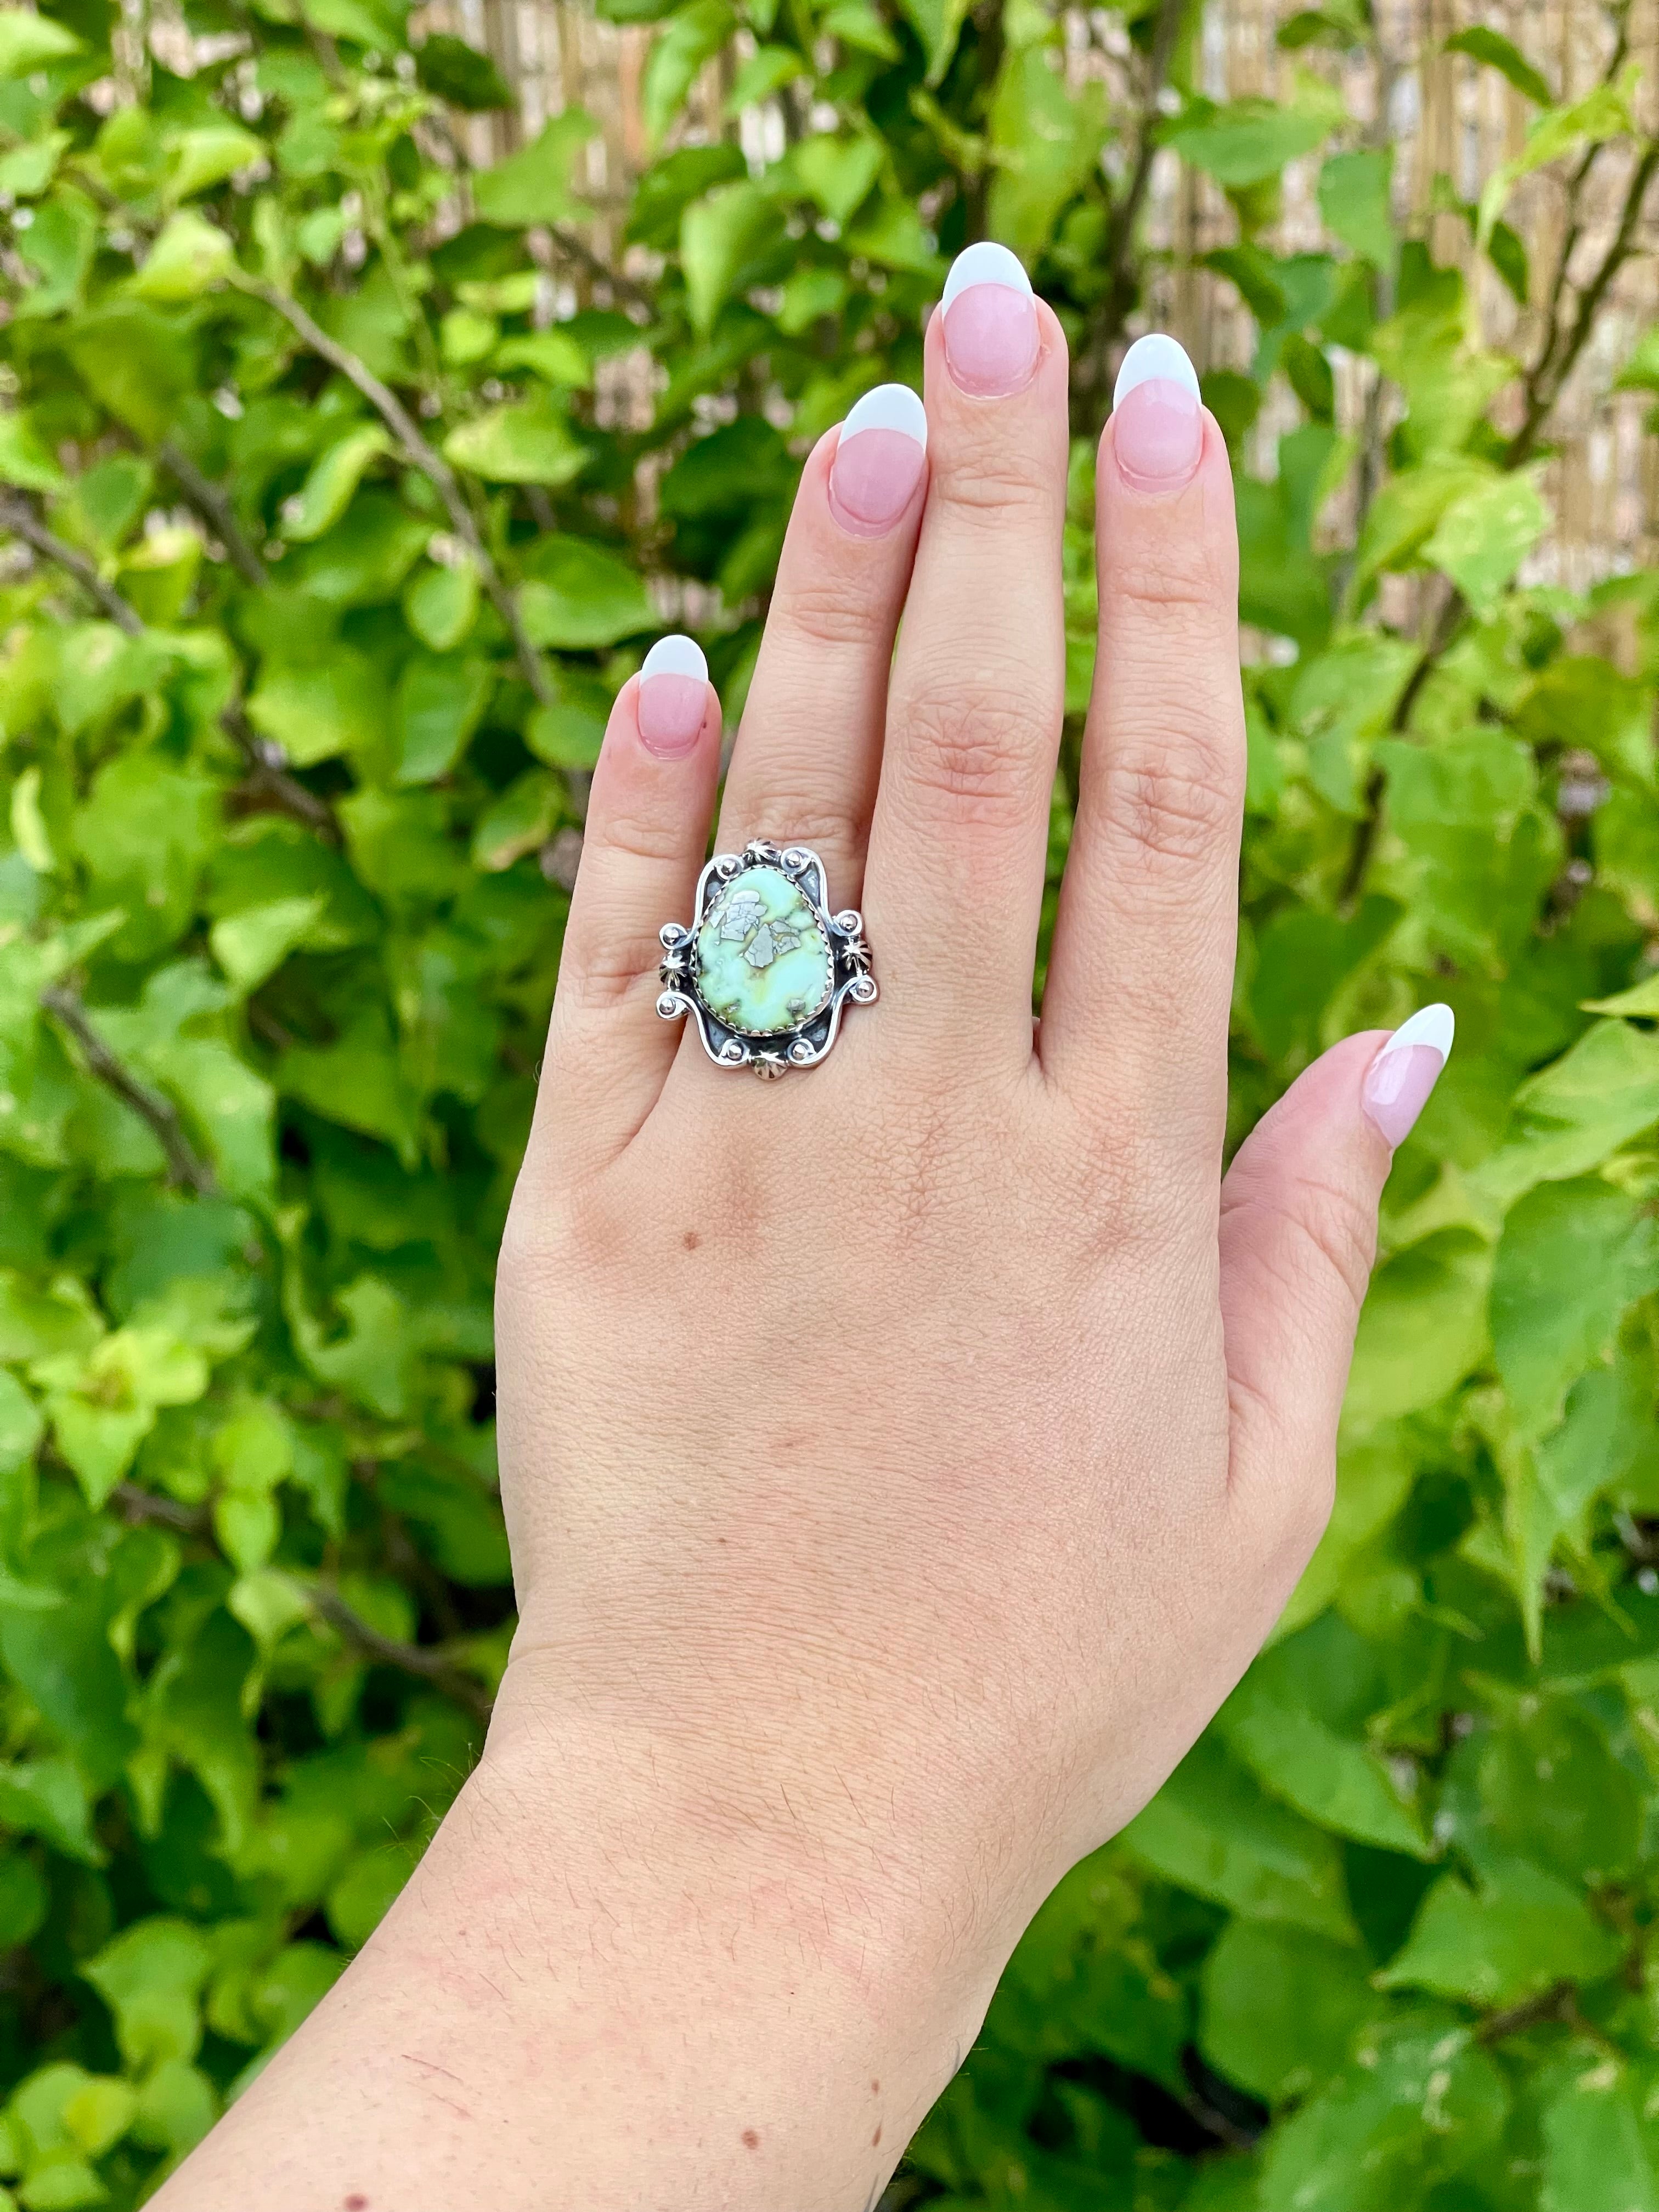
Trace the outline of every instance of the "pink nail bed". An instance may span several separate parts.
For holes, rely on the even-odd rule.
[[[946,362],[954,382],[967,394],[981,397],[1009,396],[1024,388],[1035,370],[1040,349],[1036,306],[1028,276],[1017,258],[1006,247],[983,240],[969,247],[956,259],[947,276],[941,303]]]
[[[922,473],[926,456],[927,418],[921,400],[908,386],[885,384],[864,395],[853,407],[842,428],[829,477],[829,502],[837,521],[854,536],[877,537],[884,534],[905,514]]]
[[[1198,377],[1179,342],[1162,333],[1153,333],[1137,340],[1127,354],[1117,377],[1114,401],[1112,447],[1121,476],[1134,489],[1149,493],[1165,493],[1182,489],[1196,471],[1203,450],[1203,417]]]
[[[679,634],[660,639],[651,647],[641,667],[636,697],[636,719],[640,737],[647,750],[660,757],[676,757],[689,753],[696,746],[708,708],[709,694],[705,656],[693,640]]]
[[[1408,1135],[1440,1076],[1450,1052],[1455,1033],[1455,1020],[1449,1006],[1439,1003],[1420,1010],[1395,1032],[1373,1060],[1364,1080],[1362,1109],[1391,1147],[1397,1147]]]

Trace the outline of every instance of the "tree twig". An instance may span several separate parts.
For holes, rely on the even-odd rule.
[[[1617,229],[1595,272],[1579,293],[1577,311],[1564,338],[1559,336],[1555,319],[1559,308],[1559,276],[1565,269],[1567,249],[1564,247],[1556,294],[1552,301],[1551,329],[1545,348],[1526,382],[1526,404],[1522,424],[1504,451],[1504,465],[1513,470],[1529,459],[1543,428],[1590,334],[1605,294],[1630,254],[1646,193],[1659,167],[1659,140],[1650,140],[1642,150],[1630,179]]]
[[[274,285],[243,276],[240,284],[283,318],[304,343],[348,380],[373,406],[398,441],[409,462],[424,475],[438,492],[454,529],[471,550],[485,587],[513,640],[521,672],[538,702],[546,703],[554,696],[550,680],[525,628],[516,598],[486,549],[458,478],[443,458],[429,445],[399,399],[359,358],[329,336],[298,301]]]
[[[94,565],[80,552],[55,536],[36,515],[26,501],[14,495],[0,495],[0,525],[71,575],[103,610],[105,615],[131,636],[141,634],[145,625],[135,610],[100,574]]]
[[[367,1659],[424,1680],[483,1720],[489,1720],[493,1702],[484,1686],[459,1668],[441,1650],[386,1637],[365,1620],[335,1589],[319,1584],[308,1587],[307,1595],[313,1610],[347,1638]]]
[[[59,985],[50,985],[40,993],[40,1003],[73,1036],[84,1056],[90,1073],[149,1126],[167,1158],[169,1182],[193,1188],[200,1196],[216,1196],[220,1190],[211,1168],[198,1155],[185,1133],[179,1115],[172,1103],[139,1081],[119,1060],[94,1029],[83,1006],[73,992]]]
[[[1133,261],[1135,230],[1149,186],[1158,149],[1153,133],[1158,100],[1165,82],[1187,0],[1162,0],[1154,29],[1139,108],[1139,126],[1134,160],[1121,196],[1111,209],[1104,256],[1108,274],[1107,289],[1079,353],[1078,372],[1073,380],[1073,422],[1094,427],[1099,395],[1104,386],[1110,350],[1122,331],[1136,295]]]
[[[242,533],[228,495],[205,476],[174,441],[168,439],[159,448],[159,459],[185,493],[187,501],[206,523],[240,574],[252,585],[263,586],[266,571]]]

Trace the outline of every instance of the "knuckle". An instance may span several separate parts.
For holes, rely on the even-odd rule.
[[[1366,1294],[1376,1251],[1376,1215],[1375,1205],[1364,1201],[1357,1192],[1341,1184],[1313,1180],[1303,1183],[1299,1209],[1290,1217],[1305,1255],[1308,1270],[1327,1292],[1334,1282],[1345,1293],[1356,1316]]]
[[[885,635],[892,623],[890,607],[876,595],[870,576],[840,571],[832,562],[825,562],[802,574],[791,576],[787,587],[775,593],[769,612],[769,646],[775,637],[781,647],[864,648]]]
[[[1108,824],[1118,830],[1133,854],[1158,866],[1185,870],[1209,860],[1237,836],[1243,802],[1243,765],[1215,741],[1186,735],[1164,745],[1144,743],[1107,760],[1103,769],[1102,812]]]
[[[578,872],[579,886],[585,871],[590,884],[596,873],[611,874],[618,865],[644,865],[657,868],[684,859],[692,843],[687,823],[680,814],[653,808],[611,805],[606,807],[601,818],[590,819]]]
[[[614,933],[601,930],[585,933],[578,946],[567,940],[557,979],[556,1001],[569,1013],[610,1013],[633,998],[655,997],[659,986],[658,971],[663,955],[661,944],[654,931],[623,931]]]
[[[1014,694],[984,690],[925,697],[910,707],[904,719],[908,778],[921,794],[957,819],[1000,827],[1024,821],[1039,786],[1045,792],[1052,769],[1054,731],[1037,702]]]
[[[782,786],[769,778],[757,786],[750,785],[728,796],[729,835],[723,822],[719,843],[720,850],[734,849],[750,836],[772,836],[789,844],[805,846],[830,861],[842,863],[862,848],[865,821],[857,808],[835,794]],[[833,879],[839,896],[841,887],[839,876]]]
[[[928,492],[930,513],[936,517],[942,512],[975,529],[988,526],[1000,536],[1022,522],[1051,524],[1058,514],[1058,495],[1052,463],[1034,454],[975,448],[936,458]]]

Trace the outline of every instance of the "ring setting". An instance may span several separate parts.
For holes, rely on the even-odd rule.
[[[718,1067],[750,1069],[765,1080],[818,1063],[832,1048],[847,1003],[870,1005],[878,994],[858,910],[830,911],[824,864],[811,848],[755,838],[738,854],[716,854],[700,872],[691,924],[667,923],[659,933],[665,950],[656,1012],[665,1020],[692,1016],[707,1055]]]

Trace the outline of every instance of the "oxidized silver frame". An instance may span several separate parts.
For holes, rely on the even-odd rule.
[[[773,1079],[796,1067],[812,1066],[827,1055],[838,1034],[843,1008],[848,1001],[867,1006],[879,995],[858,910],[829,911],[827,874],[818,854],[808,848],[754,838],[740,854],[717,854],[703,867],[698,880],[691,924],[667,923],[659,932],[665,952],[659,972],[664,988],[656,1001],[656,1012],[665,1020],[691,1015],[708,1059],[721,1068],[749,1068],[762,1079]],[[709,1011],[696,990],[696,937],[714,897],[745,869],[761,865],[777,869],[799,887],[829,945],[831,959],[831,991],[825,1006],[805,1024],[778,1032],[751,1036],[732,1029]]]

